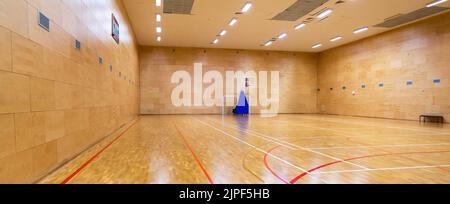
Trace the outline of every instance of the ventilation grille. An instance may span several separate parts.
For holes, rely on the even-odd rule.
[[[292,5],[288,8],[274,17],[273,16],[272,20],[289,21],[296,21],[300,18],[307,15],[308,14],[322,5],[328,1],[329,0],[298,0]]]
[[[163,8],[163,12],[165,13],[172,14],[191,14],[192,9],[194,2],[194,0],[164,0]]]
[[[81,42],[79,40],[75,40],[75,47],[77,50],[81,50]]]
[[[375,25],[375,27],[379,27],[390,28],[405,24],[419,19],[439,13],[448,9],[450,8],[445,7],[432,7],[428,8],[426,7],[406,14],[397,16],[389,19],[377,25]]]
[[[39,13],[39,17],[38,24],[43,28],[48,31],[50,31],[50,19],[42,13],[40,11]]]

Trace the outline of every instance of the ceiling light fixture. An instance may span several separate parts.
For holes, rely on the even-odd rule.
[[[317,17],[319,18],[323,18],[327,16],[333,12],[333,10],[331,9],[327,9],[325,10],[318,15]]]
[[[237,19],[236,18],[232,18],[230,22],[229,21],[229,26],[233,26],[237,23]]]
[[[335,37],[330,40],[332,42],[338,41],[342,39],[342,37],[340,36],[336,37]]]
[[[426,5],[426,7],[430,8],[431,7],[435,6],[442,3],[447,2],[447,0],[439,0],[432,2]]]
[[[161,22],[161,15],[160,14],[156,14],[156,20],[157,22]]]
[[[219,41],[219,39],[215,39],[212,43],[213,44],[217,44]]]
[[[265,43],[264,46],[267,46],[265,47],[272,45],[273,41],[269,41]]]
[[[157,36],[157,41],[160,42],[161,40],[161,36]]]
[[[282,39],[286,37],[288,35],[285,33],[281,33],[278,37],[278,39]]]
[[[219,34],[220,36],[224,36],[227,32],[226,30],[222,30]]]
[[[312,47],[314,49],[318,48],[322,46],[322,44],[317,44]]]
[[[306,24],[304,23],[302,23],[300,24],[296,26],[295,25],[295,30],[297,30],[302,28],[306,26]]]
[[[156,31],[157,33],[161,33],[162,32],[162,28],[160,27],[156,27]]]
[[[162,6],[161,5],[162,0],[156,0],[156,6],[158,7]]]
[[[252,5],[252,3],[251,2],[247,2],[241,10],[242,13],[246,13],[247,12],[251,9]]]
[[[357,34],[368,30],[368,27],[362,27],[364,28],[360,28],[358,29],[353,31],[354,34]]]

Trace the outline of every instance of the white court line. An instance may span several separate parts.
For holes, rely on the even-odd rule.
[[[320,127],[309,126],[298,124],[293,124],[290,126],[297,126],[314,129],[323,130],[329,131],[341,134],[343,136],[341,137],[352,138],[371,137],[374,135],[369,135],[365,134],[355,133],[351,131],[336,130],[336,129]],[[414,134],[409,136],[410,137],[429,136],[446,136],[449,134]],[[394,137],[399,138],[399,137],[398,135],[394,135],[388,134],[390,135],[381,135],[384,137]],[[409,137],[407,136],[400,136],[401,137]]]
[[[228,133],[224,132],[224,131],[206,123],[196,118],[193,118],[196,120],[201,123],[218,131],[226,135],[259,151],[268,155],[273,158],[274,158],[286,164],[302,171],[308,174],[314,175],[323,174],[341,173],[360,172],[378,171],[395,170],[419,169],[428,168],[449,167],[450,167],[450,165],[445,165],[425,166],[403,167],[380,168],[375,169],[365,168],[367,169],[351,170],[334,171],[316,172],[309,172],[300,167],[297,166],[276,156],[261,149],[238,138]],[[322,182],[324,182],[323,180],[319,178]]]
[[[345,134],[342,136],[349,138],[367,137],[374,136],[372,135],[363,134],[359,133],[355,133],[350,130],[344,131],[346,130],[337,130],[328,128],[320,127],[315,127],[307,126],[296,123],[292,123],[284,121],[279,122],[284,124],[280,124],[282,125],[287,124],[285,125],[294,126],[298,126],[316,129],[323,130],[331,130],[337,133]],[[426,133],[415,133],[411,136],[419,137],[420,136],[450,136],[450,133],[438,133],[434,134]],[[384,137],[397,137],[400,135],[396,134],[390,133],[386,135],[381,135]],[[323,121],[328,122],[341,123],[347,124],[349,123],[342,122],[328,121],[324,120]],[[321,121],[320,119],[315,119],[311,118],[312,120]],[[371,126],[374,127],[380,127],[378,126]],[[331,137],[337,137],[335,136],[328,136]],[[405,134],[410,134],[408,133],[402,133]],[[315,137],[316,138],[322,138],[320,137]],[[313,137],[311,137],[311,138],[315,138]],[[365,124],[360,124],[363,125]],[[403,128],[398,128],[401,129]],[[323,137],[326,138],[328,137]]]
[[[350,133],[350,134],[354,134],[351,132],[349,132],[338,130],[332,129],[330,128],[316,127],[307,126],[298,124],[293,124],[293,126],[299,126],[307,128],[314,129],[323,130],[330,131],[342,134],[345,134],[342,136],[347,137],[349,136],[346,136]]]
[[[337,133],[342,134],[343,137],[353,137],[351,136],[347,136],[350,134],[355,134],[355,133],[347,131],[338,130],[330,128],[326,128],[320,127],[309,126],[297,124],[292,124],[295,126],[299,126],[312,129],[323,130],[329,131]],[[370,135],[366,135],[360,134],[360,136],[368,136]]]
[[[407,144],[389,145],[380,145],[362,146],[349,146],[331,147],[318,147],[310,148],[308,149],[318,150],[337,149],[358,149],[362,148],[379,147],[411,147],[430,146],[441,146],[450,145],[450,143],[436,143],[432,144]]]
[[[287,161],[282,159],[279,157],[270,153],[269,153],[262,149],[253,145],[238,138],[222,130],[215,127],[200,120],[196,118],[193,118],[196,120],[204,125],[205,125],[214,129],[236,140],[253,148],[259,151],[268,155],[273,158],[278,160],[290,166],[309,174],[310,173],[306,170]]]
[[[351,165],[356,166],[363,169],[368,169],[370,168],[350,162],[344,160],[327,154],[316,151],[294,144],[281,140],[274,138],[264,134],[258,132],[253,130],[247,129],[249,130],[243,130],[239,128],[237,128],[232,125],[226,125],[229,127],[233,128],[233,129],[246,132],[247,134],[251,134],[255,135],[257,134],[265,137],[270,138],[281,143],[288,144],[292,146],[296,147],[302,150],[314,153],[331,159],[340,161]],[[223,122],[226,124],[230,124],[231,123]],[[248,132],[248,131],[252,131],[254,133]]]
[[[348,137],[347,134],[348,136],[349,132],[341,131],[342,130],[337,130],[330,128],[314,127],[308,126],[297,124],[294,125],[304,127],[306,128],[317,129],[329,131],[338,133],[343,134],[344,137]],[[351,135],[351,132],[350,133]]]
[[[277,139],[262,137],[264,136],[257,136],[257,135],[255,136],[265,140],[266,141],[272,142],[281,146],[288,148],[292,150],[299,150],[299,148],[294,146],[295,145],[287,144],[287,145],[282,143],[282,140],[281,142],[276,140]],[[198,120],[197,118],[196,120]]]
[[[319,121],[324,121],[326,122],[346,124],[359,125],[371,127],[381,127],[393,129],[409,130],[412,131],[423,132],[432,133],[436,135],[449,135],[450,133],[450,132],[439,132],[432,130],[426,130],[413,128],[405,127],[400,127],[384,125],[377,125],[372,123],[374,122],[369,122],[372,124],[367,124],[355,122],[336,121],[327,119],[320,119],[308,117],[306,118],[309,119]]]
[[[314,175],[325,174],[344,173],[361,172],[380,171],[397,170],[401,170],[420,169],[434,168],[445,167],[450,167],[450,165],[433,165],[431,166],[421,166],[403,167],[397,167],[379,168],[374,168],[366,170],[360,170],[362,169],[356,170],[348,170],[332,171],[316,172],[312,172],[309,174]]]

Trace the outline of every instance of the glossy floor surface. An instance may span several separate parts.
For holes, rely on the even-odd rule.
[[[319,184],[350,183],[450,183],[450,125],[421,124],[417,122],[324,115],[280,115],[276,117],[193,116],[142,116],[127,128],[94,146],[39,182],[41,183],[168,183],[172,184],[197,183],[207,184],[212,183],[223,184],[234,183]]]

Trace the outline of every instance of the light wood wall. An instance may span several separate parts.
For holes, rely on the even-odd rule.
[[[307,53],[279,52],[250,51],[219,49],[185,48],[161,47],[140,47],[141,87],[140,86],[141,95],[141,114],[221,114],[222,110],[220,107],[175,107],[171,101],[171,94],[176,85],[171,83],[171,77],[173,73],[179,70],[184,70],[189,72],[193,76],[194,63],[203,63],[203,73],[212,70],[216,70],[222,73],[225,79],[225,71],[261,71],[280,71],[280,113],[316,113],[317,97],[316,93],[317,85],[316,69],[317,65],[317,54]],[[252,108],[252,113],[258,113],[262,106]],[[210,84],[204,84],[204,90]]]
[[[56,167],[136,117],[138,113],[138,76],[139,72],[137,48],[131,28],[120,0],[1,0],[0,5],[0,183],[29,183],[35,181]],[[121,44],[117,45],[111,37],[111,13],[115,14],[121,27]],[[50,18],[50,33],[38,26],[38,10]],[[80,52],[74,48],[76,38],[82,45]],[[100,55],[103,59],[103,65],[97,62]],[[108,69],[112,64],[112,72]]]
[[[401,119],[417,120],[420,114],[427,113],[444,115],[447,123],[450,119],[450,12],[388,32],[321,53],[319,58],[318,75],[319,86],[321,90],[319,94],[318,107],[320,113]],[[441,79],[441,84],[433,84],[434,79]],[[379,83],[384,83],[384,88],[379,88]],[[409,80],[413,81],[413,85],[406,84]],[[366,84],[367,88],[362,89],[361,84]],[[341,89],[346,85],[346,90]],[[356,94],[352,95],[353,90]]]

